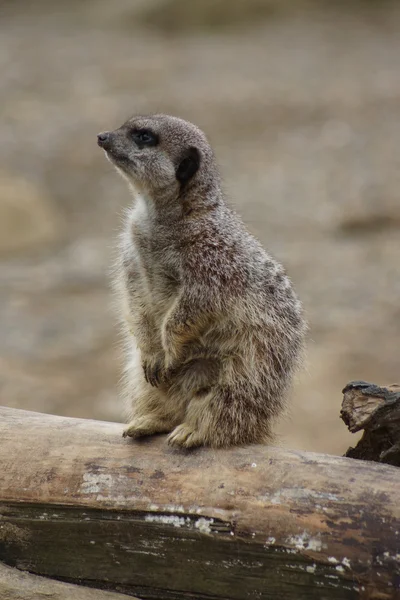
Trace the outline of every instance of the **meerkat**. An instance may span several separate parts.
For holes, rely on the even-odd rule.
[[[282,411],[293,374],[301,359],[306,328],[302,306],[283,268],[247,230],[239,217],[226,203],[214,154],[203,132],[193,124],[173,116],[158,115],[133,117],[116,130],[98,134],[98,143],[117,170],[127,181],[134,197],[133,205],[127,213],[119,248],[115,280],[127,353],[124,394],[129,407],[130,421],[123,434],[132,438],[167,432],[169,445],[186,448],[201,446],[221,447],[268,442],[271,438],[271,424]]]

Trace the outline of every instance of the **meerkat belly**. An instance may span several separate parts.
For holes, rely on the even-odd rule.
[[[178,267],[179,256],[173,249],[172,242],[169,238],[169,232],[162,231],[156,224],[146,204],[139,199],[137,205],[131,213],[128,224],[127,234],[125,238],[127,260],[125,265],[128,276],[128,284],[130,291],[132,309],[135,310],[135,306],[141,306],[146,312],[150,314],[155,327],[160,329],[164,318],[176,298],[179,281]]]

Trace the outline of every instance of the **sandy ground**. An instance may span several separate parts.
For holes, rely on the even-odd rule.
[[[0,392],[3,405],[67,415],[121,421],[122,409],[116,395],[120,356],[108,282],[114,242],[124,207],[131,201],[127,191],[95,144],[96,132],[117,126],[133,113],[167,111],[198,123],[212,140],[223,173],[226,191],[249,227],[286,266],[305,305],[310,324],[307,370],[300,376],[292,392],[291,415],[279,425],[279,442],[285,446],[341,454],[353,440],[339,418],[342,387],[352,378],[392,384],[399,376],[398,342],[400,334],[400,174],[400,9],[386,7],[372,13],[327,10],[279,14],[229,29],[190,29],[168,35],[144,25],[139,18],[141,3],[94,1],[80,4],[6,3],[1,6],[0,33],[1,106],[0,185]]]

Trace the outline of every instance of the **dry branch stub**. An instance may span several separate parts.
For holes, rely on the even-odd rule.
[[[216,451],[202,448],[187,454],[167,447],[164,436],[138,442],[122,440],[120,424],[65,418],[0,408],[0,561],[32,573],[149,599],[244,600],[310,600],[395,599],[400,587],[400,471],[394,467],[338,457],[259,446]]]
[[[348,384],[343,391],[344,396],[342,405],[341,416],[350,431],[355,432],[364,430],[363,436],[355,448],[350,447],[347,451],[345,456],[357,459],[369,460],[386,463],[396,466],[400,466],[400,386],[395,384],[384,387],[362,381],[355,381]]]

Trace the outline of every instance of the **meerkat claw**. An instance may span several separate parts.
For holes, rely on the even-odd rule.
[[[162,370],[160,361],[158,361],[153,365],[150,363],[145,361],[143,364],[143,368],[145,379],[151,386],[156,387],[161,383],[162,379]]]
[[[202,445],[203,442],[201,438],[200,433],[187,424],[183,423],[175,428],[172,432],[168,437],[168,444],[172,446],[187,448],[191,448],[196,447]]]
[[[149,435],[153,432],[154,428],[149,420],[144,418],[138,418],[138,419],[131,421],[125,429],[122,434],[122,438],[130,437],[135,439],[144,436]]]
[[[138,417],[130,422],[122,433],[122,437],[129,437],[136,439],[141,437],[150,436],[157,433],[169,433],[173,427],[169,421],[152,416],[147,415],[147,416]]]

